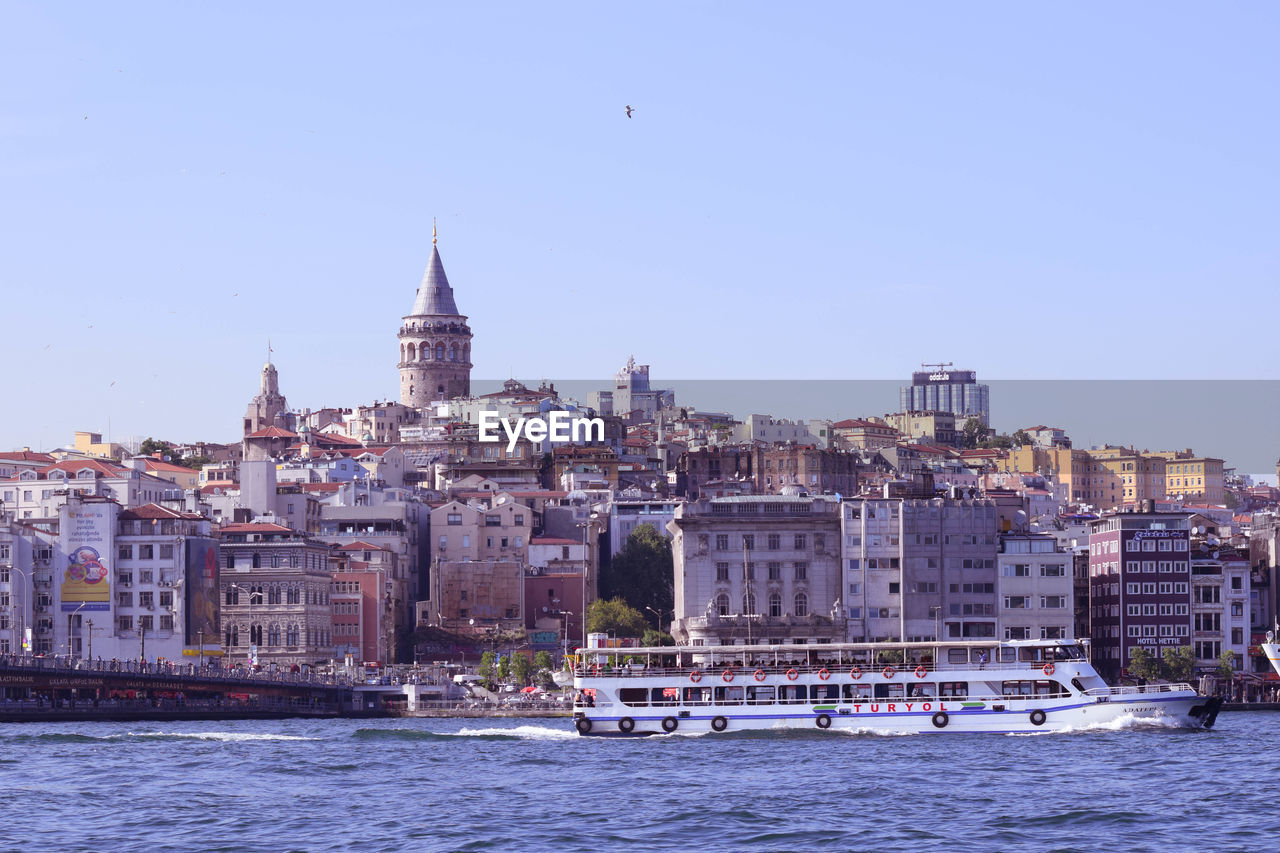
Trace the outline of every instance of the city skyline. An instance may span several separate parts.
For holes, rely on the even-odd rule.
[[[900,379],[922,361],[950,360],[988,379],[1275,379],[1265,324],[1274,306],[1273,117],[1256,109],[1277,61],[1263,42],[1273,10],[1108,10],[1108,28],[1047,11],[906,13],[825,6],[778,21],[762,6],[672,11],[680,26],[612,10],[577,16],[512,7],[482,28],[462,10],[399,7],[375,16],[326,7],[301,22],[282,10],[258,10],[255,29],[196,9],[165,9],[162,15],[12,4],[3,69],[29,84],[5,104],[5,229],[15,242],[2,269],[10,323],[4,348],[10,399],[50,399],[31,421],[0,426],[0,446],[62,446],[75,430],[227,441],[272,340],[285,391],[297,406],[349,405],[396,397],[395,319],[407,313],[429,256],[432,217],[439,217],[441,254],[476,337],[475,377],[606,379],[631,352],[669,379]],[[1196,337],[1200,315],[1218,310],[1229,318]]]

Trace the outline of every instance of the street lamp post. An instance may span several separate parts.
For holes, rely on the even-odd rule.
[[[657,631],[662,632],[662,611],[660,611],[651,607],[645,606],[644,609],[654,614],[657,618]]]
[[[594,521],[598,518],[598,513],[592,512],[586,521],[577,524],[583,531],[583,579],[581,625],[582,629],[582,648],[587,648],[587,630],[589,558],[588,533]]]
[[[934,615],[935,623],[935,642],[941,642],[940,629],[940,615],[942,607],[941,605],[930,605],[930,612]]]
[[[68,637],[67,642],[68,658],[73,657],[73,626],[74,618],[89,602],[82,602],[76,609],[68,614]]]
[[[87,657],[90,662],[92,661],[92,639],[94,628],[94,624],[92,619],[85,620],[88,633],[87,652]]]

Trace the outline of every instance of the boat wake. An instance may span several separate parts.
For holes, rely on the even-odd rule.
[[[1007,733],[1011,737],[1031,737],[1112,731],[1138,731],[1175,730],[1196,731],[1194,727],[1188,726],[1174,719],[1163,717],[1149,717],[1126,714],[1114,719],[1103,722],[1089,723],[1052,730]]]
[[[504,737],[516,739],[553,740],[566,739],[575,739],[579,737],[574,729],[562,728],[555,728],[547,726],[522,725],[512,728],[502,728],[498,727],[475,729],[462,729],[454,736],[465,737]]]

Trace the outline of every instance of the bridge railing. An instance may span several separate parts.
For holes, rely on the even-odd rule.
[[[261,670],[228,669],[167,661],[88,659],[64,656],[45,656],[7,653],[0,655],[0,670],[32,673],[74,673],[82,675],[96,673],[115,675],[136,675],[204,680],[222,684],[240,683],[248,685],[273,684],[335,688],[350,687],[355,683],[349,676],[340,674],[321,674],[306,670],[297,672]]]

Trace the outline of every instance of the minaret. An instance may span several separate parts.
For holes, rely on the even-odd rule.
[[[466,322],[467,318],[459,313],[438,252],[436,227],[433,221],[432,252],[410,314],[406,315],[398,334],[400,350],[400,399],[402,404],[419,408],[429,406],[433,401],[469,396],[471,363],[470,354],[471,331]]]

